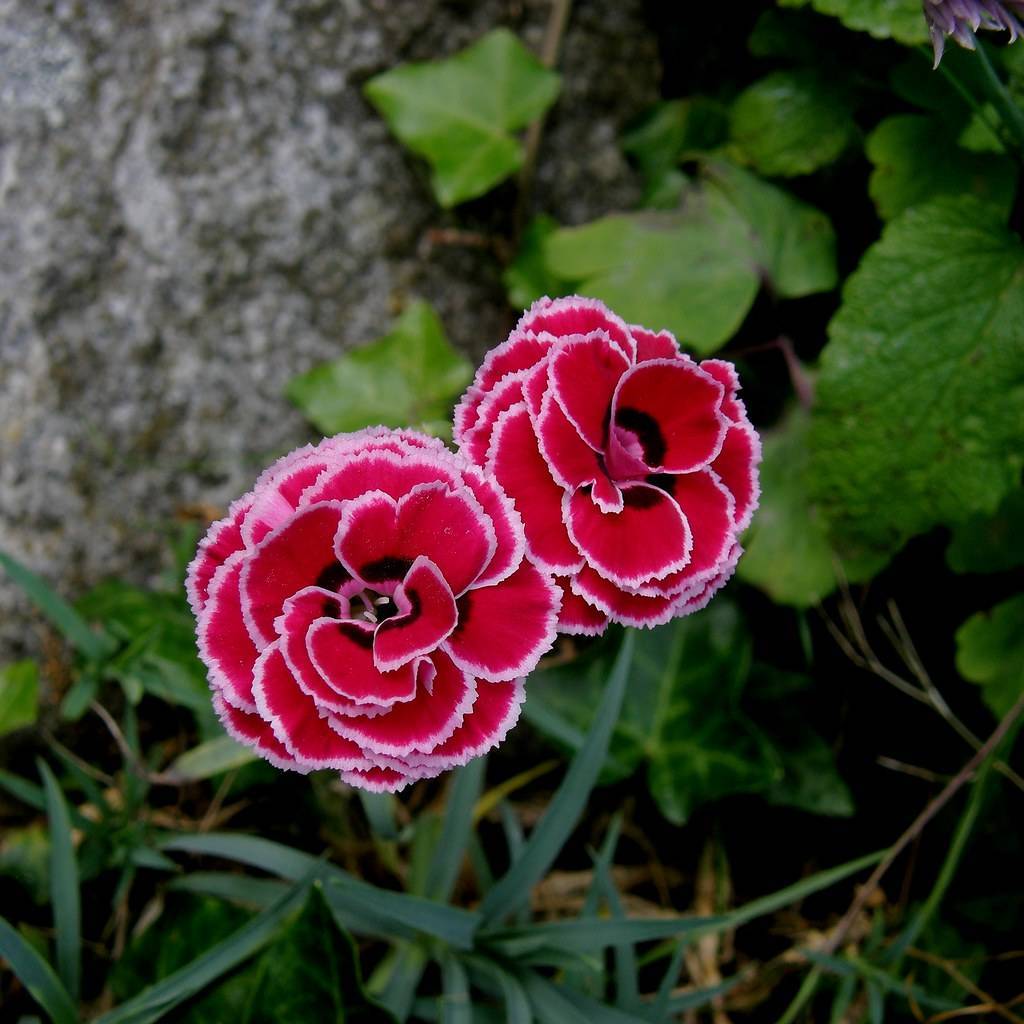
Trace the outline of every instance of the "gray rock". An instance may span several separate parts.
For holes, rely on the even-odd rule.
[[[454,340],[475,357],[503,338],[515,316],[504,302],[498,262],[479,250],[422,244],[431,227],[508,230],[513,186],[453,212],[443,213],[430,199],[425,169],[399,145],[360,94],[365,79],[403,60],[445,57],[497,24],[508,24],[538,49],[547,20],[548,2],[388,0],[0,0],[0,546],[37,570],[69,597],[110,574],[146,583],[166,558],[169,525],[191,503],[223,505],[247,488],[267,460],[308,439],[311,429],[281,395],[290,377],[382,332],[410,294],[433,301]],[[532,204],[571,224],[635,202],[639,188],[615,143],[624,123],[656,99],[657,51],[635,0],[577,0],[563,50],[564,94],[545,127]],[[36,618],[9,582],[0,579],[0,662],[37,645]]]

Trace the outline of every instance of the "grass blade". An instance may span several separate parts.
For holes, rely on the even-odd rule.
[[[162,849],[220,857],[255,867],[293,882],[312,873],[325,879],[324,895],[334,914],[345,927],[357,933],[412,938],[425,934],[448,943],[458,949],[470,949],[479,921],[478,914],[407,894],[377,888],[309,854],[257,837],[224,833],[207,833],[171,837],[160,845]]]
[[[4,960],[32,997],[49,1016],[54,1024],[76,1024],[78,1017],[75,1005],[67,991],[51,967],[42,957],[4,918],[0,917],[0,960]]]
[[[56,948],[58,973],[71,998],[77,1001],[80,990],[81,956],[81,919],[78,871],[72,836],[72,829],[68,809],[58,783],[47,765],[40,759],[39,769],[44,785],[50,837],[50,875],[51,897],[56,935]]]
[[[239,768],[257,759],[255,752],[250,748],[239,743],[230,736],[224,735],[205,742],[183,753],[170,765],[169,772],[190,780],[198,780],[207,779],[226,771]]]
[[[285,920],[301,907],[308,895],[309,881],[305,879],[293,887],[277,902],[229,937],[190,963],[98,1019],[95,1024],[150,1024],[163,1018],[172,1009],[258,952],[275,937]]]
[[[87,622],[39,576],[5,553],[0,550],[0,565],[14,582],[20,587],[39,609],[76,649],[89,660],[99,660],[112,653],[114,645],[109,638],[93,631]]]
[[[465,961],[472,974],[479,979],[496,982],[496,988],[504,1003],[506,1024],[533,1024],[533,1014],[529,1000],[521,983],[510,971],[506,970],[497,963],[485,957],[479,956],[467,956]],[[485,989],[491,991],[485,984]]]
[[[633,632],[627,631],[611,673],[591,729],[583,745],[574,758],[562,783],[526,844],[520,857],[487,894],[480,907],[485,921],[495,923],[505,918],[529,899],[532,888],[547,871],[571,833],[583,811],[606,757],[612,732],[618,719],[635,645]]]
[[[487,759],[481,757],[472,761],[456,773],[447,793],[447,805],[441,834],[434,850],[427,876],[426,891],[429,897],[443,901],[448,900],[454,888],[472,830],[474,807],[481,793]]]
[[[463,965],[450,950],[442,949],[437,957],[442,974],[442,994],[440,998],[441,1024],[473,1024],[473,1015],[467,974]]]
[[[367,984],[367,991],[401,1023],[407,1020],[412,1009],[418,987],[428,961],[426,953],[421,946],[408,943],[401,943],[392,949],[376,969]]]

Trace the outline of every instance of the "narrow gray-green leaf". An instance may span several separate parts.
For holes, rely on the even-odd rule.
[[[473,826],[473,810],[482,788],[486,764],[486,758],[476,758],[456,772],[449,786],[443,827],[427,873],[426,892],[430,898],[448,902],[458,876]]]
[[[111,652],[113,646],[109,639],[93,631],[85,620],[39,576],[6,553],[0,551],[0,565],[8,575],[27,595],[51,622],[81,654],[90,659],[99,660]]]
[[[39,768],[45,790],[50,839],[50,864],[51,898],[56,936],[57,964],[60,977],[72,999],[77,1000],[80,988],[81,956],[81,918],[78,867],[73,843],[70,817],[60,786],[47,765],[40,759]]]
[[[238,768],[255,760],[257,755],[249,748],[239,743],[229,736],[225,735],[206,741],[180,755],[171,765],[169,771],[188,779],[197,780],[206,779],[226,771]]]
[[[40,955],[4,918],[0,916],[0,960],[4,960],[32,997],[50,1017],[53,1024],[77,1024],[79,1019],[75,1004],[51,967]]]
[[[600,772],[620,710],[634,650],[634,632],[627,631],[609,678],[590,732],[540,821],[529,838],[520,857],[487,894],[479,908],[485,921],[498,922],[529,900],[531,890],[551,865],[578,821]]]

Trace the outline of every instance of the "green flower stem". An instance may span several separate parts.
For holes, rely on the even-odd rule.
[[[813,996],[821,979],[822,971],[820,967],[815,966],[808,972],[794,998],[785,1012],[779,1019],[778,1024],[792,1024],[809,1001]]]
[[[1024,111],[1017,104],[992,64],[984,43],[979,40],[975,51],[988,88],[989,95],[1007,131],[1013,138],[1019,159],[1024,160]]]

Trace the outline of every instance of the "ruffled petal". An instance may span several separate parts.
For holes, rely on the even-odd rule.
[[[241,524],[251,504],[252,496],[248,495],[232,504],[226,517],[212,524],[199,546],[195,557],[189,565],[186,574],[186,594],[193,613],[198,617],[206,603],[209,587],[216,572],[230,556],[244,547],[241,532]]]
[[[565,497],[564,508],[571,538],[593,568],[617,586],[635,587],[649,580],[662,578],[685,567],[689,560],[692,541],[687,520],[676,501],[658,487],[634,482],[623,487],[624,508],[619,512],[604,512],[597,507],[584,490]]]
[[[402,758],[415,769],[426,769],[434,773],[464,765],[474,758],[481,756],[498,745],[518,721],[525,695],[524,680],[518,679],[507,682],[486,682],[478,684],[476,700],[471,711],[451,736],[427,755],[414,751]]]
[[[338,558],[352,574],[372,586],[400,581],[418,555],[425,555],[438,567],[454,593],[459,594],[478,577],[494,556],[497,546],[494,526],[470,490],[461,486],[456,492],[444,483],[418,484],[396,502],[382,491],[371,491],[346,504],[336,545]]]
[[[547,571],[569,575],[583,565],[583,558],[570,541],[562,514],[563,489],[556,484],[539,450],[537,440],[525,405],[519,405],[501,415],[496,425],[488,455],[487,468],[514,502],[524,521],[527,549],[532,560]]]
[[[417,778],[400,771],[393,767],[383,767],[376,766],[346,771],[341,772],[340,777],[344,783],[373,793],[395,793],[404,789]]]
[[[563,488],[572,489],[592,484],[605,475],[597,452],[585,442],[552,395],[548,393],[543,402],[540,413],[533,421],[539,448],[555,481]]]
[[[367,767],[371,764],[357,744],[338,735],[320,715],[316,703],[299,688],[281,652],[279,640],[268,647],[261,655],[255,670],[254,694],[260,715],[270,724],[276,736],[294,757],[312,768],[353,769]]]
[[[414,750],[429,753],[451,736],[462,723],[476,700],[476,682],[452,662],[448,656],[438,650],[430,657],[436,672],[430,692],[425,686],[419,686],[415,699],[409,702],[397,704],[387,713],[371,718],[330,717],[331,727],[371,752],[400,758]]]
[[[305,506],[322,501],[348,501],[371,491],[382,491],[397,500],[419,484],[441,482],[454,486],[459,484],[458,475],[453,466],[450,452],[424,449],[398,453],[388,450],[373,450],[356,454],[343,460],[341,467],[323,474],[317,482],[302,495],[301,504]]]
[[[628,592],[605,579],[589,567],[585,568],[571,579],[571,588],[576,594],[609,616],[611,620],[624,625],[646,628],[651,628],[666,623],[675,616],[676,599],[670,597],[644,596]]]
[[[669,331],[654,332],[636,325],[630,325],[629,330],[637,346],[636,362],[639,363],[654,359],[674,359],[687,358],[681,353],[677,340]]]
[[[226,732],[237,741],[252,748],[262,757],[279,769],[296,771],[304,775],[312,770],[311,766],[298,762],[276,736],[270,725],[257,714],[241,710],[228,703],[219,695],[215,695],[213,699],[214,709]]]
[[[575,295],[556,299],[540,299],[523,316],[517,326],[517,331],[539,335],[547,334],[560,339],[575,335],[584,335],[599,331],[604,332],[612,345],[631,363],[635,360],[636,344],[625,322],[599,300]]]
[[[521,371],[507,376],[485,394],[478,406],[476,419],[472,428],[465,430],[462,435],[461,446],[463,453],[474,463],[478,465],[484,463],[495,423],[502,412],[523,400],[523,382],[528,371]]]
[[[707,359],[700,363],[700,369],[713,377],[722,384],[724,390],[721,410],[731,421],[736,422],[746,419],[746,412],[743,402],[736,397],[740,388],[740,381],[734,365],[728,361],[717,359]]]
[[[463,470],[463,480],[475,497],[490,520],[495,532],[496,547],[493,557],[474,581],[478,587],[504,579],[519,565],[525,554],[525,533],[522,520],[510,498],[498,487],[493,479],[487,476],[478,467],[472,466]]]
[[[720,453],[712,464],[712,468],[732,494],[734,499],[734,523],[737,533],[745,530],[758,506],[760,491],[758,468],[761,460],[761,445],[759,437],[750,424],[744,420],[732,424],[727,431]]]
[[[198,622],[197,639],[200,657],[207,666],[210,685],[216,692],[220,692],[229,703],[243,711],[254,713],[256,708],[252,693],[253,669],[259,653],[252,640],[243,618],[240,594],[240,576],[244,565],[245,551],[234,553],[217,572],[209,589],[208,598]]]
[[[561,345],[548,363],[548,376],[549,388],[568,419],[576,429],[582,439],[596,451],[602,451],[605,447],[613,396],[620,380],[631,365],[621,350],[610,343],[608,335],[600,331],[591,334],[569,337]]]
[[[610,621],[607,613],[597,608],[572,590],[569,578],[559,577],[554,580],[562,591],[562,600],[557,629],[561,633],[576,635],[595,636],[603,633]]]
[[[324,502],[304,509],[264,538],[247,560],[241,579],[243,614],[253,640],[261,650],[275,638],[274,621],[281,614],[285,600],[304,587],[314,585],[336,591],[350,580],[350,575],[339,563],[334,553],[334,537],[341,519],[341,505],[337,502]]]
[[[690,362],[681,360],[650,360],[631,369],[622,378],[616,391],[613,410],[614,428],[619,435],[624,432],[634,436],[642,449],[644,462],[652,472],[688,472],[707,464],[719,453],[728,423],[719,410],[723,394],[722,384]]]
[[[413,563],[405,578],[393,595],[398,612],[379,624],[373,637],[373,659],[378,670],[384,673],[395,670],[421,655],[428,654],[450,635],[456,627],[459,615],[454,595],[438,568],[426,556],[419,556]]]
[[[312,664],[331,688],[357,703],[388,707],[397,703],[413,701],[417,691],[415,664],[405,664],[391,671],[382,672],[375,666],[373,653],[375,625],[365,621],[322,618],[314,621],[307,632],[306,647]]]
[[[470,589],[458,599],[458,625],[443,647],[457,664],[470,674],[491,681],[506,681],[531,672],[540,658],[550,647],[555,637],[560,595],[548,576],[527,561],[507,579],[492,586]]]

